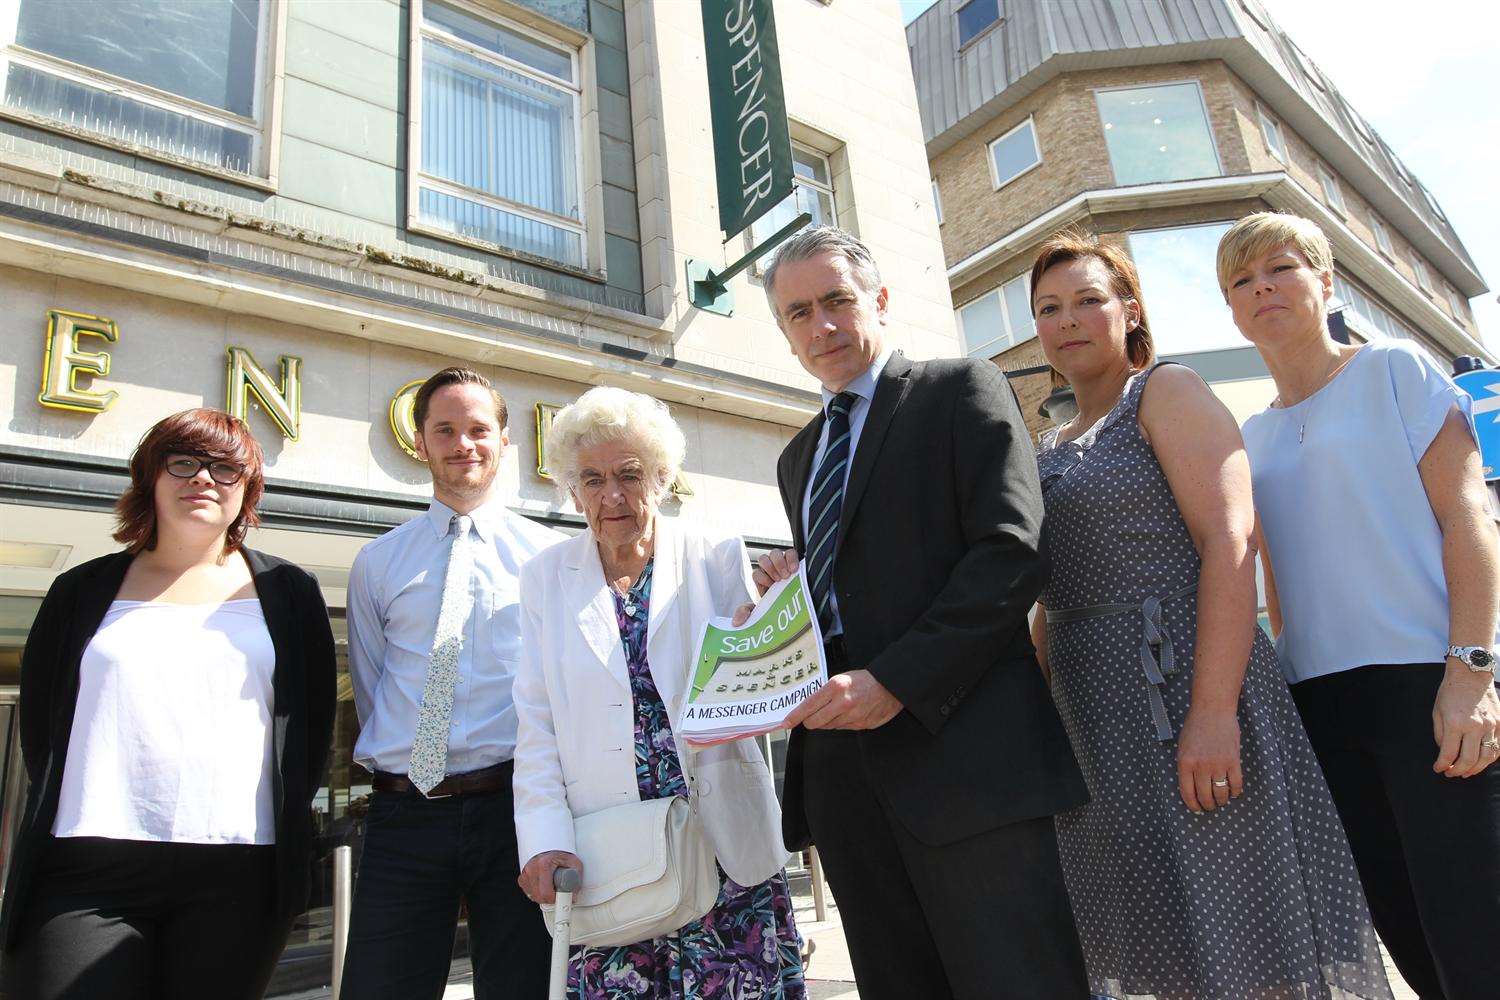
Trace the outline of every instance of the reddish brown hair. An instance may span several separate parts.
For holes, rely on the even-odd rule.
[[[180,412],[158,422],[142,438],[130,460],[130,484],[115,506],[118,527],[112,536],[133,554],[156,546],[155,487],[168,455],[183,454],[235,462],[245,466],[243,500],[240,513],[226,531],[225,552],[239,550],[248,529],[260,523],[255,508],[264,491],[263,452],[245,422],[218,409],[200,408]]]
[[[1149,329],[1146,309],[1137,272],[1130,258],[1123,250],[1074,231],[1063,231],[1052,236],[1041,245],[1030,275],[1031,305],[1035,314],[1036,287],[1041,277],[1053,267],[1078,260],[1095,259],[1100,261],[1109,273],[1113,293],[1122,300],[1135,302],[1139,310],[1139,319],[1135,328],[1126,333],[1127,358],[1135,369],[1145,369],[1155,358],[1154,342]]]

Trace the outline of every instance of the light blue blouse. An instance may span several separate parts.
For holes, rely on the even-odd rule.
[[[1269,551],[1284,627],[1275,645],[1289,683],[1372,664],[1434,663],[1443,662],[1448,644],[1449,606],[1442,561],[1442,535],[1418,472],[1418,463],[1455,405],[1473,420],[1471,401],[1429,358],[1407,342],[1383,342],[1364,346],[1332,381],[1306,400],[1287,408],[1270,408],[1247,419],[1242,431],[1252,468],[1254,497]]]

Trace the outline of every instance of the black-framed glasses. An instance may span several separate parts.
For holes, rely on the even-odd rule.
[[[245,475],[245,467],[238,463],[226,460],[186,455],[170,455],[165,462],[165,468],[168,473],[176,478],[191,479],[202,469],[207,468],[210,476],[217,484],[229,486],[236,483]]]

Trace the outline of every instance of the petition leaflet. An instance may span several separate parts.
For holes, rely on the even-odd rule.
[[[684,713],[677,730],[688,743],[706,745],[778,729],[794,708],[828,681],[821,640],[810,607],[810,588],[800,566],[797,575],[777,583],[766,593],[746,623],[735,629],[728,618],[711,619],[705,625],[698,646]]]

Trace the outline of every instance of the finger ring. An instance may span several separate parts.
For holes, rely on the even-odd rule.
[[[1500,751],[1500,740],[1493,737],[1481,741],[1481,747],[1496,751]]]
[[[1229,783],[1227,777],[1223,778],[1218,778],[1212,779],[1212,785],[1219,788],[1228,787]]]

